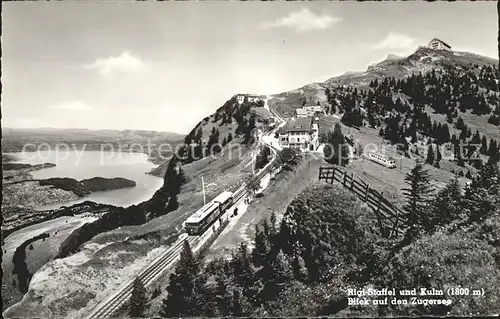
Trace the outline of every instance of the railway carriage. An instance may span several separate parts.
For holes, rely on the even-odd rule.
[[[184,223],[186,231],[189,235],[200,235],[204,233],[206,229],[210,227],[216,220],[220,218],[223,213],[233,204],[233,193],[225,191],[220,194],[214,199],[205,205],[200,209],[188,218]]]
[[[394,168],[396,167],[396,163],[393,159],[381,154],[373,152],[371,152],[366,155],[366,157],[369,159],[388,168]]]

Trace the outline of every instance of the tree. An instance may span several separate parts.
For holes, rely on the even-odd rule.
[[[255,163],[255,168],[258,169],[265,167],[268,162],[269,164],[269,158],[271,154],[270,148],[268,146],[264,146],[261,150],[259,154],[257,155]]]
[[[403,208],[408,212],[407,221],[409,227],[405,236],[407,240],[411,240],[418,236],[423,230],[427,230],[429,227],[429,222],[427,213],[429,206],[430,195],[433,191],[433,189],[429,184],[430,179],[428,171],[424,170],[422,165],[418,160],[415,166],[405,178],[405,182],[408,184],[408,188],[403,189],[403,194],[406,199],[406,204]]]
[[[487,153],[487,155],[491,157],[496,155],[498,153],[498,149],[497,142],[495,139],[491,138],[490,140],[489,147]]]
[[[254,194],[260,189],[260,181],[258,180],[253,176],[248,176],[245,183],[246,184],[246,188]]]
[[[434,226],[443,226],[459,218],[461,211],[461,200],[462,198],[461,189],[458,178],[458,173],[454,177],[446,187],[439,191],[434,199],[431,204],[431,224]]]
[[[349,161],[349,148],[347,144],[339,123],[336,123],[333,132],[329,132],[327,136],[327,143],[324,147],[323,151],[325,160],[333,164],[342,165],[346,165]]]
[[[290,279],[294,277],[292,267],[289,262],[287,258],[281,250],[270,262],[266,263],[261,271],[264,285],[262,290],[260,293],[260,298],[265,301],[269,301],[274,299],[285,287],[290,281]]]
[[[186,183],[187,182],[187,178],[181,166],[179,166],[178,171],[178,179],[180,184],[182,185]]]
[[[267,264],[268,256],[270,249],[270,244],[265,235],[257,224],[255,227],[255,235],[254,242],[255,240],[254,248],[251,253],[252,257],[252,261],[255,266],[259,267]]]
[[[469,169],[465,175],[466,178],[471,179],[472,179],[472,175],[470,171]]]
[[[335,185],[321,185],[311,187],[305,190],[290,203],[282,220],[279,234],[280,238],[279,242],[284,253],[293,259],[296,255],[301,257],[307,270],[308,279],[312,282],[327,281],[331,280],[332,269],[340,264],[349,265],[350,270],[357,269],[356,273],[364,272],[376,266],[371,258],[374,251],[374,245],[376,233],[376,219],[367,206],[363,204],[355,195]]]
[[[220,152],[221,150],[221,148],[219,144],[219,133],[218,129],[214,126],[213,128],[207,144],[207,146],[206,144],[207,154],[216,154]]]
[[[130,317],[143,317],[146,301],[146,291],[144,286],[140,278],[136,277],[133,284],[133,289],[131,294],[130,303],[129,313],[128,313]]]
[[[200,282],[202,278],[200,275],[201,261],[195,257],[188,242],[184,240],[183,248],[180,254],[180,259],[175,271],[169,278],[169,284],[167,288],[168,297],[162,301],[162,305],[160,313],[161,317],[195,316],[199,314],[198,310],[197,300],[201,291]]]
[[[275,164],[277,166],[283,166],[283,169],[290,170],[291,170],[293,166],[297,165],[300,159],[300,152],[298,149],[292,148],[283,148],[278,154]]]
[[[385,133],[383,127],[381,127],[379,131],[379,135],[382,137],[386,136],[385,135]]]
[[[438,164],[440,160],[441,162],[442,156],[442,155],[440,151],[440,147],[438,145],[436,148],[436,160]]]
[[[232,312],[233,317],[239,317],[243,315],[242,307],[241,302],[241,296],[239,290],[235,288],[234,290],[233,288],[232,310],[231,312]]]
[[[433,144],[429,144],[427,153],[426,162],[427,163],[431,165],[433,164],[434,160],[434,151],[432,145]]]
[[[485,155],[488,149],[487,140],[486,136],[484,135],[483,134],[481,141],[480,153],[484,155]]]
[[[473,178],[469,171],[468,174],[472,180],[471,184],[466,189],[462,207],[466,216],[469,218],[466,222],[468,223],[481,220],[493,214],[500,206],[500,168],[498,163],[489,162],[484,165],[475,178]]]
[[[172,195],[170,198],[168,203],[165,209],[167,211],[165,212],[170,212],[176,210],[179,206],[177,195]]]
[[[236,284],[243,288],[243,296],[250,297],[255,294],[251,288],[255,280],[251,265],[251,258],[248,252],[248,248],[245,243],[241,243],[238,248],[236,252],[233,252],[232,259],[230,263],[233,275],[235,279]]]
[[[201,140],[203,136],[203,131],[201,126],[200,126],[196,133],[195,138],[194,137],[195,143],[201,144]]]

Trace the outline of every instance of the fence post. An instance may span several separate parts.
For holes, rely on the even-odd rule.
[[[353,173],[351,173],[351,184],[350,189],[352,192],[354,184],[354,180]]]
[[[368,202],[369,188],[369,184],[367,184],[365,192],[365,202]]]
[[[347,174],[344,170],[343,179],[343,185],[345,188],[346,184]]]
[[[386,233],[384,228],[382,222],[380,215],[381,199],[382,198],[378,198],[378,203],[376,213],[377,218],[379,225],[380,230],[383,237],[386,237]]]
[[[323,167],[320,167],[319,169],[319,173],[318,180],[321,180]]]
[[[399,231],[398,229],[399,223],[399,212],[400,211],[396,210],[396,219],[394,224],[393,227],[391,234],[391,239],[394,235],[395,232],[396,239],[399,235]]]

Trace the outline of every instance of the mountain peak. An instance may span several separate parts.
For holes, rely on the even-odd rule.
[[[390,61],[403,59],[405,57],[395,54],[388,54],[388,55],[385,60],[386,61]]]

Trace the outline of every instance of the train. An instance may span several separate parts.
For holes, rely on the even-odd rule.
[[[227,209],[233,205],[233,193],[228,191],[224,191],[211,201],[207,203],[201,208],[193,214],[184,222],[184,226],[186,231],[189,235],[199,235],[203,234],[206,230],[218,220],[222,225],[222,221],[221,217],[223,213],[227,211]]]
[[[381,153],[369,152],[371,153],[367,153],[365,156],[369,159],[388,168],[396,168],[396,164],[395,160],[387,156],[380,154]]]

